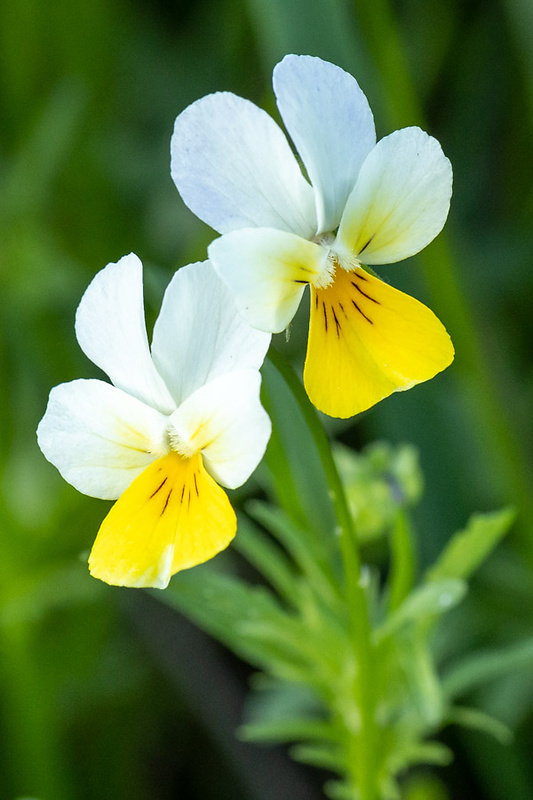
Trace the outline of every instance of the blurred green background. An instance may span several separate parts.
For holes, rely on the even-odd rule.
[[[439,139],[454,168],[455,192],[446,232],[418,258],[380,270],[381,276],[425,301],[447,325],[458,352],[453,367],[429,383],[395,396],[348,424],[331,423],[330,430],[355,448],[377,439],[417,444],[426,480],[425,496],[417,515],[421,565],[429,563],[471,512],[513,504],[519,512],[515,529],[476,580],[473,590],[447,629],[458,652],[533,638],[533,359],[533,245],[533,5],[530,0],[205,0],[193,2],[102,0],[80,3],[57,0],[5,0],[0,6],[0,466],[0,798],[36,797],[44,800],[208,798],[246,800],[320,797],[321,776],[292,765],[281,752],[240,745],[234,739],[248,670],[154,600],[138,593],[110,588],[90,578],[84,562],[107,504],[78,495],[40,455],[34,434],[53,384],[99,374],[78,349],[73,329],[75,307],[93,274],[133,249],[145,261],[148,318],[154,320],[165,285],[176,266],[203,258],[212,233],[184,207],[169,177],[169,143],[175,116],[191,101],[211,91],[232,90],[276,113],[270,82],[272,66],[287,52],[315,54],[339,64],[356,76],[374,109],[379,137],[400,126],[419,124]],[[444,734],[458,758],[430,779],[421,771],[406,790],[407,798],[533,798],[533,669],[517,657],[508,677],[472,699],[517,730],[514,743],[506,748],[479,734]],[[289,349],[302,363],[306,314],[295,322]]]

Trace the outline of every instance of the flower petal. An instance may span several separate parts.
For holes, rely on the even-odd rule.
[[[325,248],[289,233],[266,228],[262,229],[246,229],[227,234],[212,242],[208,249],[209,256],[216,270],[234,294],[238,309],[251,325],[265,331],[279,332],[286,328],[298,308],[306,283],[316,278],[323,270],[327,252]]]
[[[168,451],[164,433],[169,418],[102,380],[76,380],[55,387],[51,392],[46,412],[38,427],[38,443],[45,456],[59,471],[66,481],[85,494],[104,499],[116,499],[152,461]]]
[[[237,311],[232,294],[216,273],[211,264],[207,261],[182,267],[174,276],[165,293],[160,313],[154,327],[152,354],[156,366],[178,405],[196,390],[216,377],[237,369],[260,369],[270,343],[270,335],[252,328]]]
[[[453,361],[454,350],[448,334],[436,316],[423,304],[383,282],[358,267],[353,273],[338,269],[333,284],[324,290],[312,290],[310,327],[304,381],[309,398],[317,408],[329,415],[345,418],[365,410],[393,392],[407,389],[434,376]]]
[[[273,83],[279,109],[285,125],[299,152],[316,193],[318,232],[332,231],[338,227],[348,197],[354,186],[362,163],[376,143],[374,121],[367,99],[354,78],[342,69],[317,57],[288,55],[274,68]]]
[[[231,93],[222,92],[206,96],[186,108],[176,119],[171,145],[171,171],[173,179],[186,205],[201,219],[221,234],[246,227],[272,227],[310,237],[316,230],[313,191],[303,176],[284,134],[271,117],[252,103]]]
[[[270,419],[261,405],[259,395],[261,376],[256,370],[244,370],[219,377],[201,388],[188,398],[171,417],[170,421],[179,441],[185,442],[192,452],[201,450],[206,468],[216,481],[229,488],[235,488],[243,484],[255,469],[263,456],[271,431]]]
[[[188,460],[173,452],[152,464],[135,480],[114,505],[102,524],[90,555],[89,566],[92,575],[110,584],[124,586],[165,588],[174,573],[206,561],[228,546],[236,532],[236,518],[226,494],[204,470],[200,454]]]
[[[142,263],[134,253],[122,257],[117,263],[110,263],[96,275],[83,296],[76,314],[76,333],[80,346],[89,359],[107,374],[115,386],[164,413],[171,413],[176,406],[155,367],[151,358],[146,331],[143,300]]]
[[[370,265],[396,262],[415,254],[428,245],[442,229],[448,213],[452,188],[452,169],[438,142],[418,128],[412,127],[397,131],[379,141],[363,164],[355,187],[348,201],[338,232],[338,243],[352,252],[364,263]]]

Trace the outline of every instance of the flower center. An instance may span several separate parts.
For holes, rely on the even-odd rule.
[[[335,236],[331,233],[319,235],[313,240],[326,251],[322,269],[319,273],[311,282],[314,288],[321,290],[325,289],[333,283],[337,268],[341,268],[347,272],[351,272],[360,266],[360,262],[350,250],[340,249],[334,246]]]
[[[169,422],[165,431],[165,436],[169,449],[176,452],[185,458],[192,458],[198,450],[193,445],[189,437],[179,430],[173,422]]]

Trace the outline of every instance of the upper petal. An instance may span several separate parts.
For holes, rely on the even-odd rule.
[[[171,417],[171,424],[177,435],[194,452],[201,451],[207,471],[221,484],[229,488],[236,488],[245,482],[257,466],[265,451],[271,431],[270,419],[261,405],[259,395],[261,376],[256,370],[243,370],[217,378],[197,391],[184,402]]]
[[[246,229],[229,233],[212,242],[208,250],[213,265],[234,294],[238,309],[253,326],[265,331],[278,332],[287,327],[297,310],[306,284],[320,275],[327,255],[325,248],[289,233],[266,228],[262,229]]]
[[[339,224],[346,201],[355,184],[361,165],[376,143],[376,137],[373,116],[366,98],[354,77],[340,68],[317,57],[288,55],[274,68],[273,83],[279,109],[285,125],[299,152],[316,193],[318,232],[334,230]]]
[[[46,412],[38,427],[37,433],[39,446],[47,459],[57,468],[65,480],[85,494],[104,499],[116,499],[152,461],[169,450],[164,436],[168,418],[126,393],[102,381],[96,380],[76,380],[55,387],[51,392]]]
[[[252,103],[231,93],[223,92],[206,96],[187,107],[176,119],[171,145],[171,171],[173,179],[184,201],[197,216],[221,234],[244,227],[268,226],[297,233],[307,238],[316,234],[316,221],[312,189],[304,178],[284,134],[271,117]]]
[[[90,359],[108,375],[114,385],[164,413],[172,412],[176,407],[151,358],[146,331],[143,298],[142,263],[134,253],[122,257],[117,263],[110,263],[94,277],[82,298],[76,314],[76,334],[81,348]]]
[[[415,254],[427,246],[442,229],[448,213],[452,188],[452,169],[437,140],[415,126],[397,131],[379,141],[362,165],[357,183],[348,201],[340,226],[337,239],[339,245],[355,253],[362,262],[370,265],[395,262]]]
[[[159,316],[154,327],[152,350],[154,362],[178,405],[197,389],[218,376],[239,369],[260,369],[270,343],[270,335],[251,327],[238,312],[231,292],[216,273],[211,264],[207,261],[185,266],[177,271],[166,290]]]

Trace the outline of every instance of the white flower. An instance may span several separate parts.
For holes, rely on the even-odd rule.
[[[445,330],[433,313],[419,302],[380,281],[366,266],[396,262],[419,252],[440,232],[448,214],[452,182],[451,166],[436,140],[416,127],[399,130],[376,143],[373,117],[366,99],[354,78],[339,68],[316,57],[288,55],[274,68],[273,82],[279,111],[310,179],[305,178],[283,132],[267,114],[248,101],[229,93],[215,93],[192,104],[177,118],[171,146],[173,180],[189,208],[223,236],[212,243],[208,253],[215,268],[234,293],[239,310],[254,327],[271,332],[283,331],[295,314],[307,283],[311,291],[311,318],[304,381],[312,403],[328,414],[347,418],[390,394],[432,377],[453,361],[453,346]]]
[[[88,562],[92,575],[114,585],[165,587],[173,573],[207,560],[227,546],[236,532],[236,518],[223,487],[236,488],[246,481],[262,457],[270,434],[270,421],[259,400],[260,368],[269,345],[270,335],[252,329],[236,312],[231,295],[207,261],[187,266],[177,272],[167,288],[149,349],[144,318],[142,264],[132,253],[98,273],[83,296],[76,315],[76,334],[82,350],[113,381],[77,380],[57,386],[51,391],[48,407],[38,429],[38,442],[43,452],[68,482],[85,494],[106,499],[118,499],[101,526]]]

